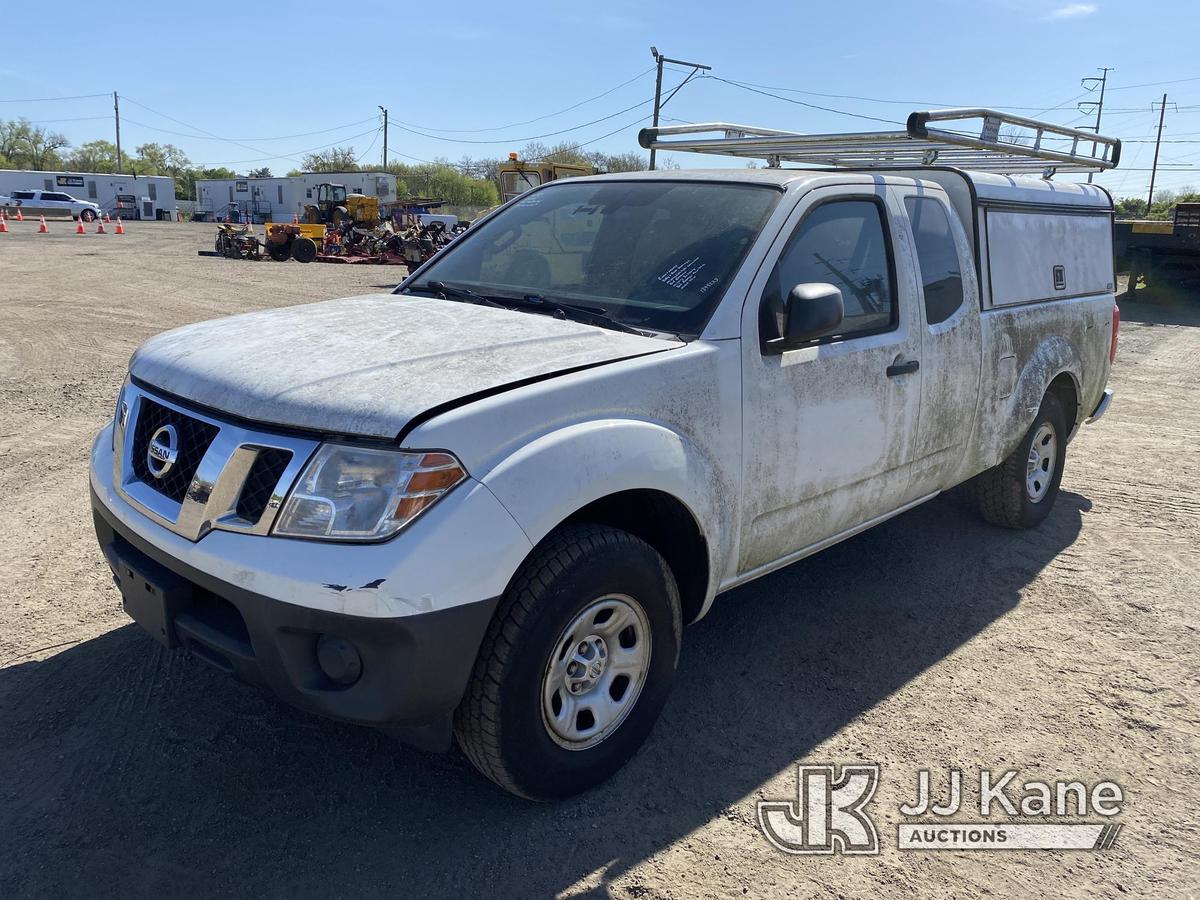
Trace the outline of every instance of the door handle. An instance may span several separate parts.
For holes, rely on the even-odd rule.
[[[895,377],[901,375],[911,374],[919,370],[919,360],[910,360],[905,362],[891,365],[887,367],[886,371],[887,377]]]

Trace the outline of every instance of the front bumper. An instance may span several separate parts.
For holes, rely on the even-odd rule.
[[[183,649],[241,680],[266,687],[296,707],[331,718],[383,727],[406,741],[432,749],[446,749],[450,738],[450,715],[462,697],[478,648],[498,600],[494,598],[421,614],[387,618],[354,616],[284,603],[212,577],[173,558],[128,529],[99,500],[92,491],[93,518],[98,540],[131,615],[167,647]],[[317,643],[322,634],[348,642],[359,656],[361,675],[349,686],[334,682],[318,664]],[[161,613],[146,614],[127,598],[132,592],[148,590],[142,578],[162,590]]]
[[[99,542],[119,582],[126,562],[124,594],[141,575],[149,586],[163,588],[162,602],[124,604],[131,615],[167,646],[185,649],[243,680],[264,685],[295,706],[332,718],[383,727],[409,742],[427,747],[448,746],[450,715],[461,698],[485,630],[506,583],[532,547],[524,533],[486,487],[474,481],[464,482],[390,541],[368,544],[337,544],[213,530],[194,542],[158,524],[115,489],[111,428],[104,429],[94,443],[90,466],[91,500]],[[317,663],[317,641],[322,634],[348,642],[361,658],[361,675],[350,685],[334,683]]]

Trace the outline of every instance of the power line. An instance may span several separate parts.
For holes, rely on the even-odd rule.
[[[767,85],[741,80],[732,83],[769,91],[779,91],[829,99],[840,99],[883,104],[906,106],[911,108],[930,107],[947,107],[951,108],[974,107],[979,105],[922,100],[902,100],[878,98],[860,95],[849,95],[825,93],[778,86]],[[1086,92],[1047,109],[1031,106],[1024,106],[1008,104],[991,104],[987,107],[1015,111],[1031,111],[1036,110],[1040,113],[1049,112],[1087,95]],[[837,112],[844,112],[839,110],[831,110]]]
[[[407,122],[403,123],[411,128],[425,131],[455,133],[480,133],[518,127],[558,116],[611,94],[620,89],[644,77],[656,69],[652,66],[633,77],[599,94],[577,102],[565,108],[530,119],[505,125],[468,129],[442,128],[419,125]]]
[[[411,128],[396,122],[389,123],[391,127],[426,138],[450,143],[483,145],[498,144],[513,144],[553,137],[579,130],[611,119],[653,102],[653,97],[605,116],[578,125],[552,132],[521,137],[512,137],[503,139],[483,140],[445,137],[424,132]]]
[[[1123,90],[1128,90],[1147,87],[1154,87],[1173,84],[1195,81],[1200,81],[1200,76],[1193,76],[1178,79],[1122,86],[1109,88],[1110,91]]]
[[[125,100],[152,113],[218,140],[236,145],[254,152],[263,153],[262,147],[254,147],[239,141],[220,136],[169,115],[165,114],[125,95]],[[283,158],[290,159],[295,162],[300,162],[291,154],[277,153],[272,157],[266,157],[267,159],[276,158]]]
[[[105,115],[103,116],[97,116],[79,117],[29,121],[28,124],[33,125],[54,124],[70,122],[87,121],[108,120],[111,116]]]
[[[355,135],[349,136],[333,142],[302,150],[293,151],[289,154],[278,154],[250,159],[218,162],[198,163],[196,165],[209,168],[226,165],[238,165],[248,163],[267,161],[282,158],[302,162],[302,160],[296,160],[296,156],[302,155],[337,146],[345,142],[354,140],[376,132],[378,128],[373,128]]]
[[[526,162],[536,162],[562,155],[564,153],[573,151],[598,142],[614,135],[629,128],[650,120],[652,116],[644,116],[640,118],[632,121],[600,136],[586,141],[542,155]]]
[[[40,102],[63,101],[82,99],[89,99],[103,97],[107,97],[108,93],[100,93],[94,94],[53,97],[27,98],[19,99],[0,99],[0,103],[29,103]]]
[[[744,90],[770,97],[807,108],[838,114],[861,119],[895,125],[903,125],[904,123],[893,120],[841,110],[809,103],[759,89],[747,83],[740,82],[714,75],[700,75],[698,79],[709,79],[719,81]]]
[[[370,153],[378,142],[380,134],[385,133],[382,125],[378,130],[377,128],[375,135],[367,149],[357,156],[355,161],[357,165]]]
[[[248,138],[228,138],[199,134],[194,134],[167,129],[130,119],[126,116],[124,120],[144,128],[168,134],[200,140],[213,140],[225,142],[248,141],[268,142],[291,139],[334,132],[377,120],[378,116],[370,116],[358,121],[320,130],[272,137]],[[250,148],[262,153],[264,148]]]

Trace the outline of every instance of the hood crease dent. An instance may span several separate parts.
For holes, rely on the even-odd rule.
[[[464,398],[560,372],[679,347],[682,342],[630,334],[544,315],[407,295],[373,294],[257,312],[181,327],[150,339],[137,350],[130,363],[130,375],[147,385],[209,409],[269,425],[393,440],[416,415]]]

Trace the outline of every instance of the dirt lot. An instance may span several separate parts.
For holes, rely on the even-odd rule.
[[[86,470],[89,443],[108,418],[130,351],[155,331],[214,316],[391,286],[396,269],[236,262],[196,257],[212,227],[133,223],[125,237],[18,232],[0,238],[0,896],[152,895],[185,887],[198,894],[360,896],[828,896],[1190,896],[1200,891],[1200,712],[1197,708],[1200,570],[1200,297],[1156,304],[1126,301],[1112,412],[1072,444],[1062,494],[1049,521],[1028,534],[993,530],[946,496],[796,566],[726,595],[704,622],[688,631],[673,698],[647,747],[613,782],[559,806],[536,806],[508,797],[477,776],[460,755],[432,756],[396,746],[374,732],[309,718],[188,658],[165,653],[126,619],[91,531]],[[896,850],[897,807],[913,795],[917,769],[933,768],[939,789],[952,766],[977,784],[979,768],[1019,769],[1019,779],[1116,779],[1127,792],[1119,841],[1107,852],[913,852]],[[791,857],[775,852],[755,827],[755,801],[795,797],[795,762],[882,763],[881,784],[871,806],[884,850],[873,858]]]

